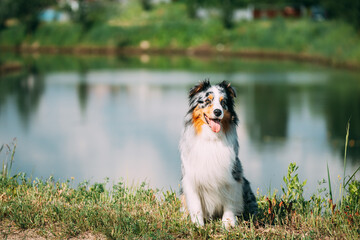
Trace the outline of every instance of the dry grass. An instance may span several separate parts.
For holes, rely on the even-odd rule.
[[[14,178],[1,178],[0,183],[1,198],[0,205],[0,230],[2,238],[13,239],[21,239],[25,238],[38,239],[102,239],[106,238],[113,239],[135,238],[156,239],[189,239],[200,238],[223,239],[277,239],[281,238],[308,239],[356,239],[360,233],[359,199],[352,199],[352,205],[342,208],[329,204],[326,199],[316,196],[310,200],[296,200],[286,204],[285,198],[265,196],[258,196],[259,214],[248,222],[241,218],[237,227],[228,231],[223,228],[220,220],[214,220],[199,228],[192,224],[190,220],[179,211],[181,203],[174,192],[161,192],[148,188],[144,184],[135,189],[126,187],[123,183],[115,184],[111,191],[106,190],[105,184],[81,185],[77,188],[69,188],[69,181],[64,183],[53,182],[51,178],[47,181],[29,181],[22,175],[18,175]],[[349,203],[348,195],[344,202]]]

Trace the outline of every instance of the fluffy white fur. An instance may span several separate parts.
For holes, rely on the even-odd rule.
[[[233,177],[231,171],[236,157],[233,150],[232,139],[236,133],[227,137],[221,133],[215,133],[208,129],[203,129],[201,136],[195,136],[195,130],[191,127],[186,129],[181,141],[181,155],[184,171],[187,173],[183,176],[182,183],[183,193],[185,194],[187,209],[193,222],[204,225],[204,218],[208,219],[214,216],[221,216],[225,226],[234,226],[236,222],[235,216],[243,212],[243,199],[242,184],[236,181]]]
[[[180,149],[182,164],[182,190],[185,197],[186,205],[187,210],[191,217],[191,221],[203,227],[204,223],[204,219],[211,219],[214,217],[221,217],[224,225],[227,228],[235,226],[236,222],[236,216],[244,212],[243,187],[243,181],[237,181],[233,176],[233,170],[237,156],[237,141],[236,124],[232,124],[229,129],[225,134],[222,129],[217,133],[213,132],[207,124],[202,125],[202,129],[200,133],[197,132],[193,124],[186,124],[180,142]],[[220,94],[218,86],[213,86],[207,90],[212,92],[214,96],[213,104],[214,108],[225,111],[219,101]],[[185,122],[191,122],[191,112],[185,117]],[[220,119],[225,115],[223,114],[216,118]]]

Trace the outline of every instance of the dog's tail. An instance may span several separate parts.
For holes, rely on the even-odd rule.
[[[247,218],[248,217],[252,215],[256,215],[258,211],[258,206],[255,195],[254,194],[251,189],[249,181],[244,177],[243,178],[243,191],[244,209],[243,216]]]

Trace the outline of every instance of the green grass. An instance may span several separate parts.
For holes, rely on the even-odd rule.
[[[180,211],[180,201],[174,192],[162,192],[148,188],[145,184],[135,188],[128,188],[121,182],[114,185],[111,190],[106,190],[106,182],[92,185],[85,183],[81,184],[76,188],[70,187],[72,181],[56,182],[51,178],[45,181],[28,179],[22,173],[10,178],[1,177],[0,182],[1,199],[0,206],[0,225],[9,221],[19,229],[36,229],[40,235],[61,238],[75,237],[86,232],[101,234],[113,239],[136,238],[172,239],[179,238],[216,238],[220,239],[229,238],[260,238],[264,239],[291,238],[329,238],[353,239],[360,234],[359,199],[346,198],[347,203],[352,205],[345,209],[338,209],[334,212],[325,199],[321,199],[320,207],[317,200],[294,202],[287,202],[279,197],[271,196],[258,196],[259,214],[253,219],[249,221],[240,220],[237,227],[228,231],[223,229],[220,220],[213,221],[200,228],[192,224],[188,218],[184,217]]]
[[[295,163],[291,163],[284,181],[283,196],[269,195],[257,195],[259,210],[258,214],[250,220],[239,219],[239,225],[227,231],[223,228],[220,220],[214,220],[201,227],[192,224],[189,218],[180,211],[181,202],[175,192],[171,191],[163,192],[150,188],[144,183],[137,187],[128,187],[122,182],[113,184],[111,188],[107,188],[108,180],[90,185],[87,181],[73,188],[72,180],[61,182],[54,181],[52,177],[46,180],[28,178],[24,174],[20,173],[11,177],[10,171],[0,176],[0,226],[2,237],[19,237],[17,233],[30,229],[38,236],[61,239],[82,236],[87,233],[112,239],[131,239],[135,238],[152,239],[275,239],[283,238],[300,239],[328,238],[341,239],[356,239],[360,233],[360,182],[354,179],[348,185],[347,194],[342,197],[342,204],[336,207],[327,197],[323,197],[321,193],[315,193],[308,201],[303,198],[303,188],[306,183],[300,181],[296,172],[298,168]],[[12,163],[16,145],[7,146],[7,153],[11,156],[5,163]]]
[[[229,30],[224,29],[219,19],[215,17],[207,20],[191,19],[187,17],[185,5],[182,3],[162,4],[156,6],[150,11],[143,11],[136,0],[126,5],[114,8],[107,14],[106,21],[99,22],[86,31],[81,25],[72,23],[49,23],[41,25],[34,34],[25,35],[25,28],[21,25],[16,25],[0,32],[0,46],[15,46],[23,44],[28,45],[66,47],[70,46],[105,47],[139,47],[140,42],[145,40],[150,43],[150,48],[178,48],[183,49],[192,48],[215,49],[219,44],[229,51],[259,51],[282,52],[325,57],[335,62],[354,62],[360,64],[360,35],[351,26],[343,22],[333,21],[315,22],[309,19],[286,19],[280,18],[269,20],[256,20],[248,22],[244,21],[236,23],[233,29]]]

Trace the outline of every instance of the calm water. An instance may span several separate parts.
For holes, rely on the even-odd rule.
[[[243,164],[246,176],[251,182],[254,189],[264,194],[277,188],[281,194],[282,177],[286,174],[288,163],[294,162],[298,163],[300,180],[307,180],[306,190],[307,196],[318,188],[318,181],[327,177],[326,166],[328,162],[334,187],[339,185],[338,175],[343,176],[344,141],[347,121],[351,116],[350,139],[347,173],[352,173],[360,164],[360,73],[298,63],[245,60],[171,58],[145,56],[130,58],[97,58],[93,57],[81,58],[53,56],[20,57],[12,56],[25,63],[23,72],[0,78],[0,143],[10,143],[13,138],[17,138],[17,149],[12,172],[25,172],[29,176],[47,179],[51,175],[60,180],[74,178],[74,184],[87,180],[91,182],[103,182],[107,176],[112,183],[121,180],[134,185],[146,180],[151,187],[178,190],[180,175],[180,162],[178,148],[183,118],[187,110],[187,92],[190,87],[206,77],[215,83],[225,79],[231,81],[237,92],[236,107],[240,120],[238,131],[240,146],[240,158]]]

